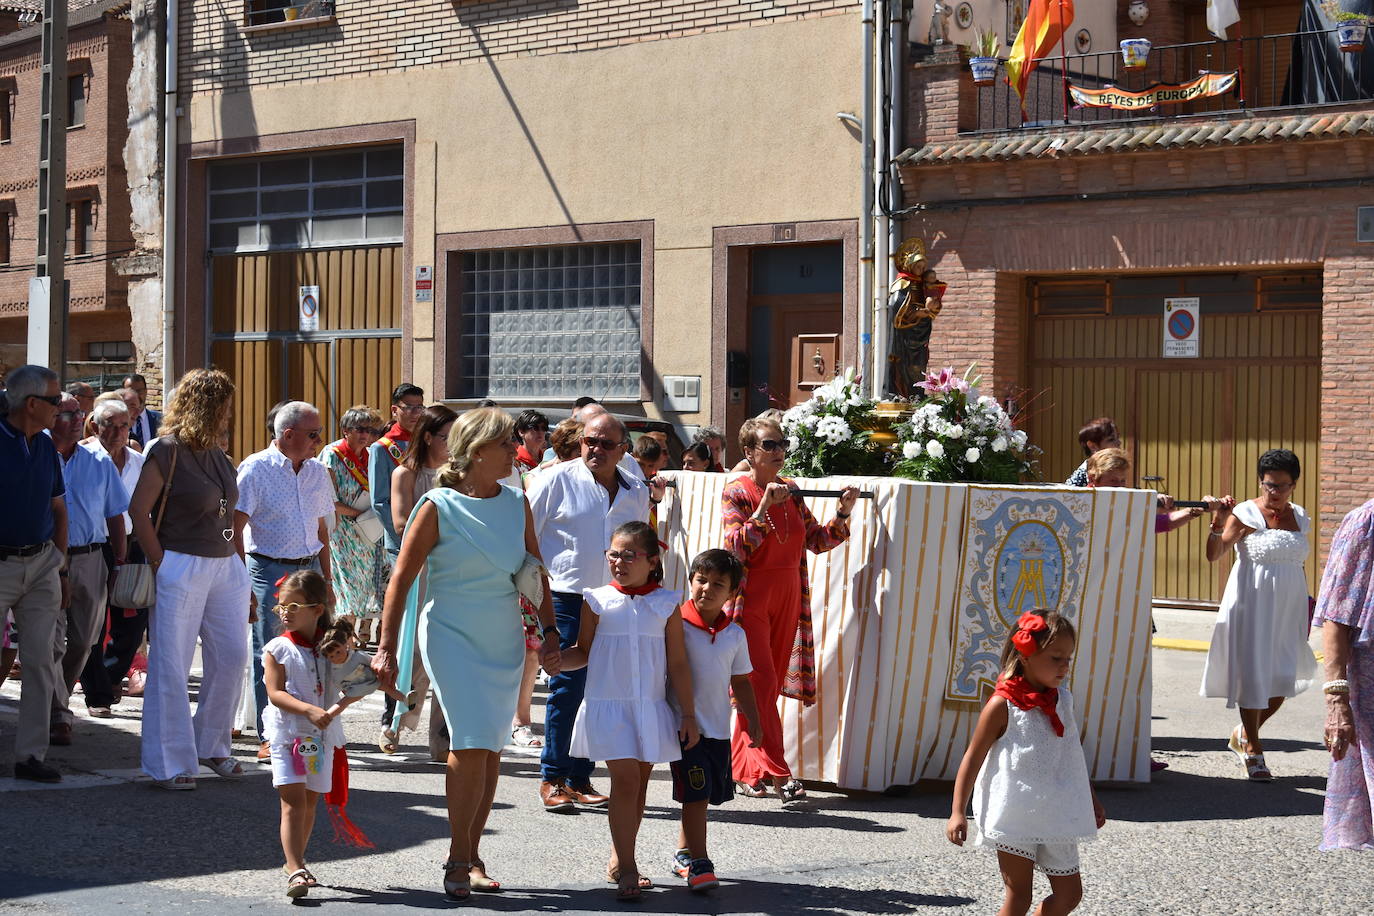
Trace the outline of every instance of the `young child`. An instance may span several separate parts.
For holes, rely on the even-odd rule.
[[[283,634],[270,640],[263,648],[264,679],[270,704],[264,711],[264,736],[269,744],[274,785],[278,790],[281,802],[280,837],[288,876],[286,893],[289,898],[304,897],[317,882],[305,865],[305,849],[310,836],[320,795],[330,791],[333,783],[333,750],[344,745],[342,726],[325,707],[339,694],[330,663],[316,649],[329,621],[326,583],[320,573],[305,569],[286,576],[278,584],[278,603],[275,610],[282,620]]]
[[[759,721],[755,695],[748,675],[752,670],[745,632],[722,612],[725,604],[735,596],[744,572],[741,562],[727,550],[711,549],[696,556],[689,570],[690,599],[681,605],[687,656],[691,667],[694,702],[701,739],[695,746],[683,748],[681,759],[670,764],[673,780],[673,798],[683,805],[674,870],[697,893],[719,886],[706,846],[708,805],[724,804],[735,796],[731,762],[731,690],[751,746],[757,747],[760,739],[756,726]]]
[[[356,649],[357,639],[353,623],[345,616],[334,621],[326,630],[318,646],[318,651],[331,665],[334,680],[343,696],[326,711],[335,718],[349,706],[378,689],[382,685],[371,667],[373,656]],[[402,703],[414,705],[412,698],[415,692],[409,697],[392,687],[383,689],[385,694]]]
[[[1033,868],[1040,868],[1049,878],[1051,893],[1042,903],[1037,914],[1068,914],[1080,903],[1082,893],[1077,842],[1095,838],[1096,830],[1105,824],[1105,813],[1090,785],[1070,691],[1059,686],[1068,673],[1076,638],[1072,623],[1054,611],[1033,611],[1022,614],[1010,635],[1001,655],[1002,671],[993,697],[985,704],[958,772],[947,838],[962,847],[969,831],[966,811],[972,794],[977,831],[972,845],[996,850],[1006,892],[998,916],[1023,916],[1033,901]]]
[[[585,697],[574,724],[570,750],[573,756],[606,761],[612,784],[609,817],[613,848],[607,878],[618,885],[617,900],[638,901],[642,889],[653,884],[640,876],[635,857],[635,844],[653,764],[678,760],[683,748],[692,748],[699,740],[691,673],[676,594],[661,588],[660,546],[654,528],[638,520],[616,528],[607,554],[612,584],[585,592],[577,645],[562,653],[562,671],[588,667]],[[670,679],[681,716],[666,701],[666,684]]]

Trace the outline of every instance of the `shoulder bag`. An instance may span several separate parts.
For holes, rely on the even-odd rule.
[[[121,608],[138,609],[153,607],[156,599],[156,586],[155,573],[150,563],[127,563],[117,568],[115,580],[110,597],[110,605]],[[161,500],[155,524],[155,532],[160,531],[180,450],[180,446],[173,446],[170,467],[162,489]]]

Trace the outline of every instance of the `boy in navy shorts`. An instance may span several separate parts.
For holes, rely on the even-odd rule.
[[[754,692],[748,676],[752,670],[745,633],[722,610],[737,592],[744,572],[740,561],[726,550],[714,549],[702,552],[692,562],[689,573],[689,599],[681,607],[687,653],[692,672],[695,712],[701,736],[699,743],[683,751],[681,759],[671,764],[674,799],[683,805],[674,870],[696,892],[709,890],[719,885],[706,845],[708,805],[726,803],[735,795],[731,766],[731,690],[751,746],[757,746],[759,720]]]

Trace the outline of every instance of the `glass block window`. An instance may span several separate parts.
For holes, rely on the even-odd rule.
[[[309,248],[403,241],[404,223],[403,153],[400,145],[256,160],[230,160],[210,166],[208,212],[210,249],[216,253]]]
[[[518,399],[592,397],[638,399],[640,395],[641,344],[641,245],[637,241],[565,246],[474,251],[462,256],[460,397]]]

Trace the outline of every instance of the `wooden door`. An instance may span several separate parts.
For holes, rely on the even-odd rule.
[[[795,296],[756,296],[751,299],[751,331],[763,335],[763,340],[751,341],[751,352],[762,356],[761,365],[751,363],[752,385],[761,388],[766,386],[769,406],[783,409],[810,398],[815,388],[831,380],[841,368],[843,314],[841,298],[828,295],[799,295]]]

